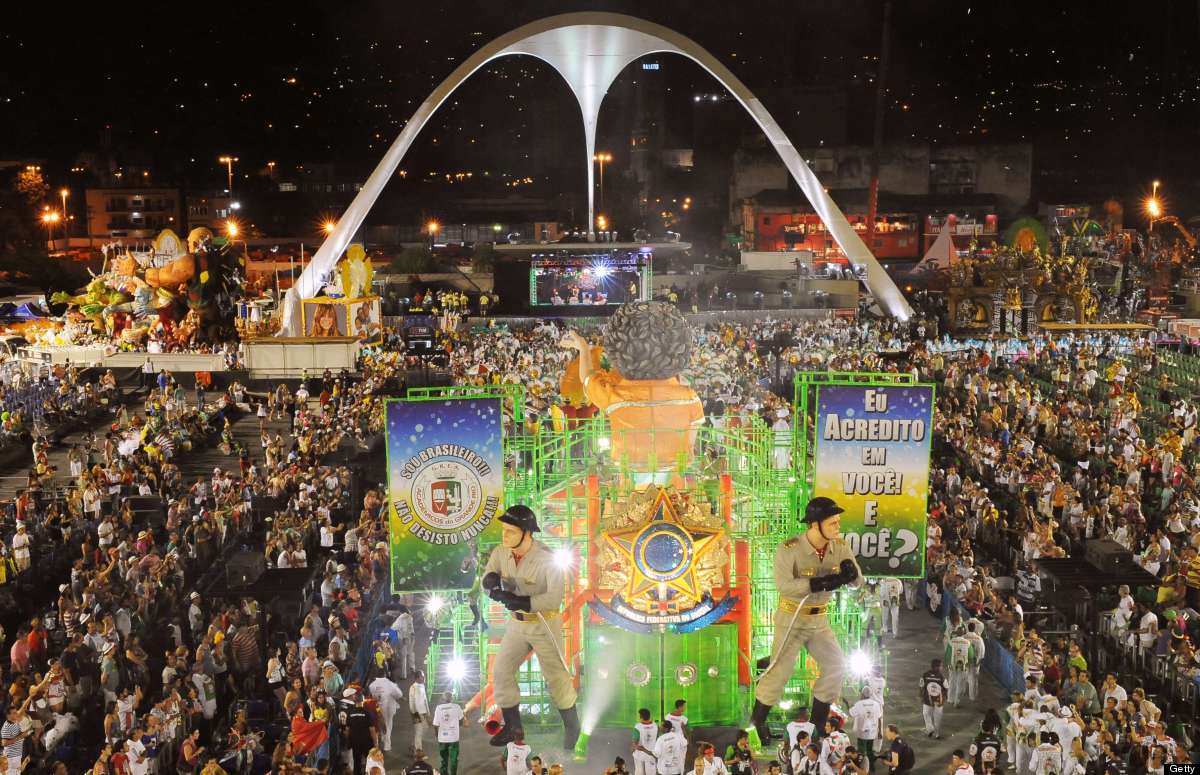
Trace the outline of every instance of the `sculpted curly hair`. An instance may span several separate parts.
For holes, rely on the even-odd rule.
[[[638,380],[666,379],[678,375],[689,366],[692,349],[692,339],[690,326],[675,306],[662,302],[635,302],[625,304],[618,308],[609,320],[604,333],[604,345],[606,353],[618,371],[627,379]]]

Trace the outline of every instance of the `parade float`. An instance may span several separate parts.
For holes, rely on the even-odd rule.
[[[1043,251],[1031,229],[1019,232],[1013,246],[992,244],[987,250],[973,243],[968,255],[950,264],[947,304],[951,330],[958,334],[999,333],[1026,336],[1045,324],[1085,325],[1097,320],[1099,299],[1096,285],[1091,276],[1092,257],[1069,249],[1068,240],[1064,237],[1054,251]]]
[[[64,326],[43,333],[33,344],[64,346],[100,341],[114,345],[119,349],[138,349],[152,336],[161,341],[165,350],[185,350],[197,344],[220,344],[232,337],[234,300],[240,297],[239,252],[231,242],[214,236],[205,228],[196,228],[183,241],[170,229],[163,230],[146,251],[136,251],[117,243],[105,246],[103,268],[78,293],[56,292],[49,301],[67,306]]]
[[[250,302],[239,308],[236,324],[243,343],[243,365],[255,375],[265,377],[298,376],[326,371],[347,371],[356,369],[361,346],[381,343],[383,336],[381,298],[372,292],[373,269],[362,245],[357,243],[349,246],[345,254],[323,280],[321,291],[318,295],[303,300],[301,310],[303,323],[301,336],[281,336],[282,326],[281,312],[276,305]]]
[[[303,329],[308,336],[317,338],[352,337],[366,343],[375,343],[382,339],[380,296],[371,292],[374,273],[371,260],[367,258],[362,244],[356,243],[351,245],[332,271],[321,295],[302,300]]]
[[[541,526],[535,538],[552,548],[567,589],[561,613],[561,652],[553,656],[569,670],[576,688],[583,733],[575,752],[585,756],[590,733],[603,727],[627,728],[643,706],[661,719],[679,698],[689,701],[690,726],[745,725],[753,698],[753,687],[771,652],[777,593],[772,562],[782,542],[804,531],[799,519],[809,499],[823,493],[844,504],[843,531],[866,576],[919,577],[923,571],[932,386],[915,384],[910,375],[807,373],[796,382],[793,415],[801,420],[783,436],[754,414],[739,422],[706,423],[694,393],[676,377],[687,364],[690,331],[675,328],[671,316],[616,313],[605,330],[603,349],[582,347],[561,381],[563,394],[584,393],[601,411],[579,411],[577,395],[556,423],[527,422],[525,389],[515,384],[413,389],[387,407],[390,523],[393,590],[412,597],[434,632],[426,668],[430,692],[453,691],[469,703],[491,732],[503,723],[493,692],[497,655],[511,617],[480,589],[478,577],[499,537],[499,519],[510,504],[532,507]],[[828,616],[849,664],[841,697],[850,698],[885,657],[879,647],[876,591],[841,589],[828,605]],[[557,724],[558,717],[536,655],[519,667],[520,711],[526,727]],[[778,729],[810,700],[817,666],[802,651],[771,720]],[[587,349],[593,372],[580,362]]]

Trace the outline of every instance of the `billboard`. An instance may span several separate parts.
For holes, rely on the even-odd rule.
[[[497,541],[499,534],[498,516],[503,492],[501,401],[497,398],[422,401],[391,400],[386,406],[390,553],[393,592],[466,589],[474,584],[479,539]]]
[[[841,519],[842,531],[866,576],[921,577],[924,567],[934,388],[929,384],[914,384],[893,386],[825,385],[818,387],[816,441],[812,497],[823,496],[831,498],[846,510]]]

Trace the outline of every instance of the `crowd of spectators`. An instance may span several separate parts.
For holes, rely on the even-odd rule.
[[[383,715],[372,711],[369,730],[360,729],[354,708],[378,704],[368,685],[384,693],[391,656],[386,644],[364,634],[389,570],[381,492],[359,481],[336,452],[363,448],[382,429],[381,392],[398,371],[394,353],[367,352],[358,379],[326,373],[321,381],[255,395],[236,382],[223,391],[200,392],[196,401],[168,375],[156,375],[139,412],[116,403],[110,424],[69,447],[67,472],[35,466],[0,523],[7,538],[6,589],[52,599],[3,633],[10,659],[4,672],[6,720],[0,735],[9,772],[169,773],[330,772],[357,757],[365,763],[384,726]],[[312,569],[303,614],[293,621],[274,613],[249,590],[231,591],[217,579],[232,551],[260,545],[268,569]],[[190,482],[179,473],[183,457],[215,446],[234,460]],[[245,414],[258,414],[263,448],[238,444],[231,428]],[[34,455],[46,461],[52,445],[39,438]],[[269,430],[276,417],[292,421],[283,434]],[[370,651],[372,671],[361,669],[359,654]],[[372,760],[382,770],[382,755],[375,749]]]

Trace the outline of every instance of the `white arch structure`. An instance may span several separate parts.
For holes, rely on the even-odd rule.
[[[606,92],[620,72],[635,59],[654,53],[677,53],[694,61],[727,88],[758,124],[837,243],[852,262],[867,267],[867,284],[883,311],[897,318],[908,319],[913,311],[896,286],[854,230],[769,112],[740,80],[707,51],[687,37],[665,27],[625,15],[596,12],[562,14],[537,21],[500,36],[474,53],[451,73],[417,109],[286,296],[281,336],[302,336],[298,299],[314,297],[320,288],[320,281],[334,266],[416,138],[437,108],[472,74],[498,57],[522,54],[544,60],[563,77],[577,99],[583,118],[588,189],[589,238],[593,238],[593,160],[598,114]]]

